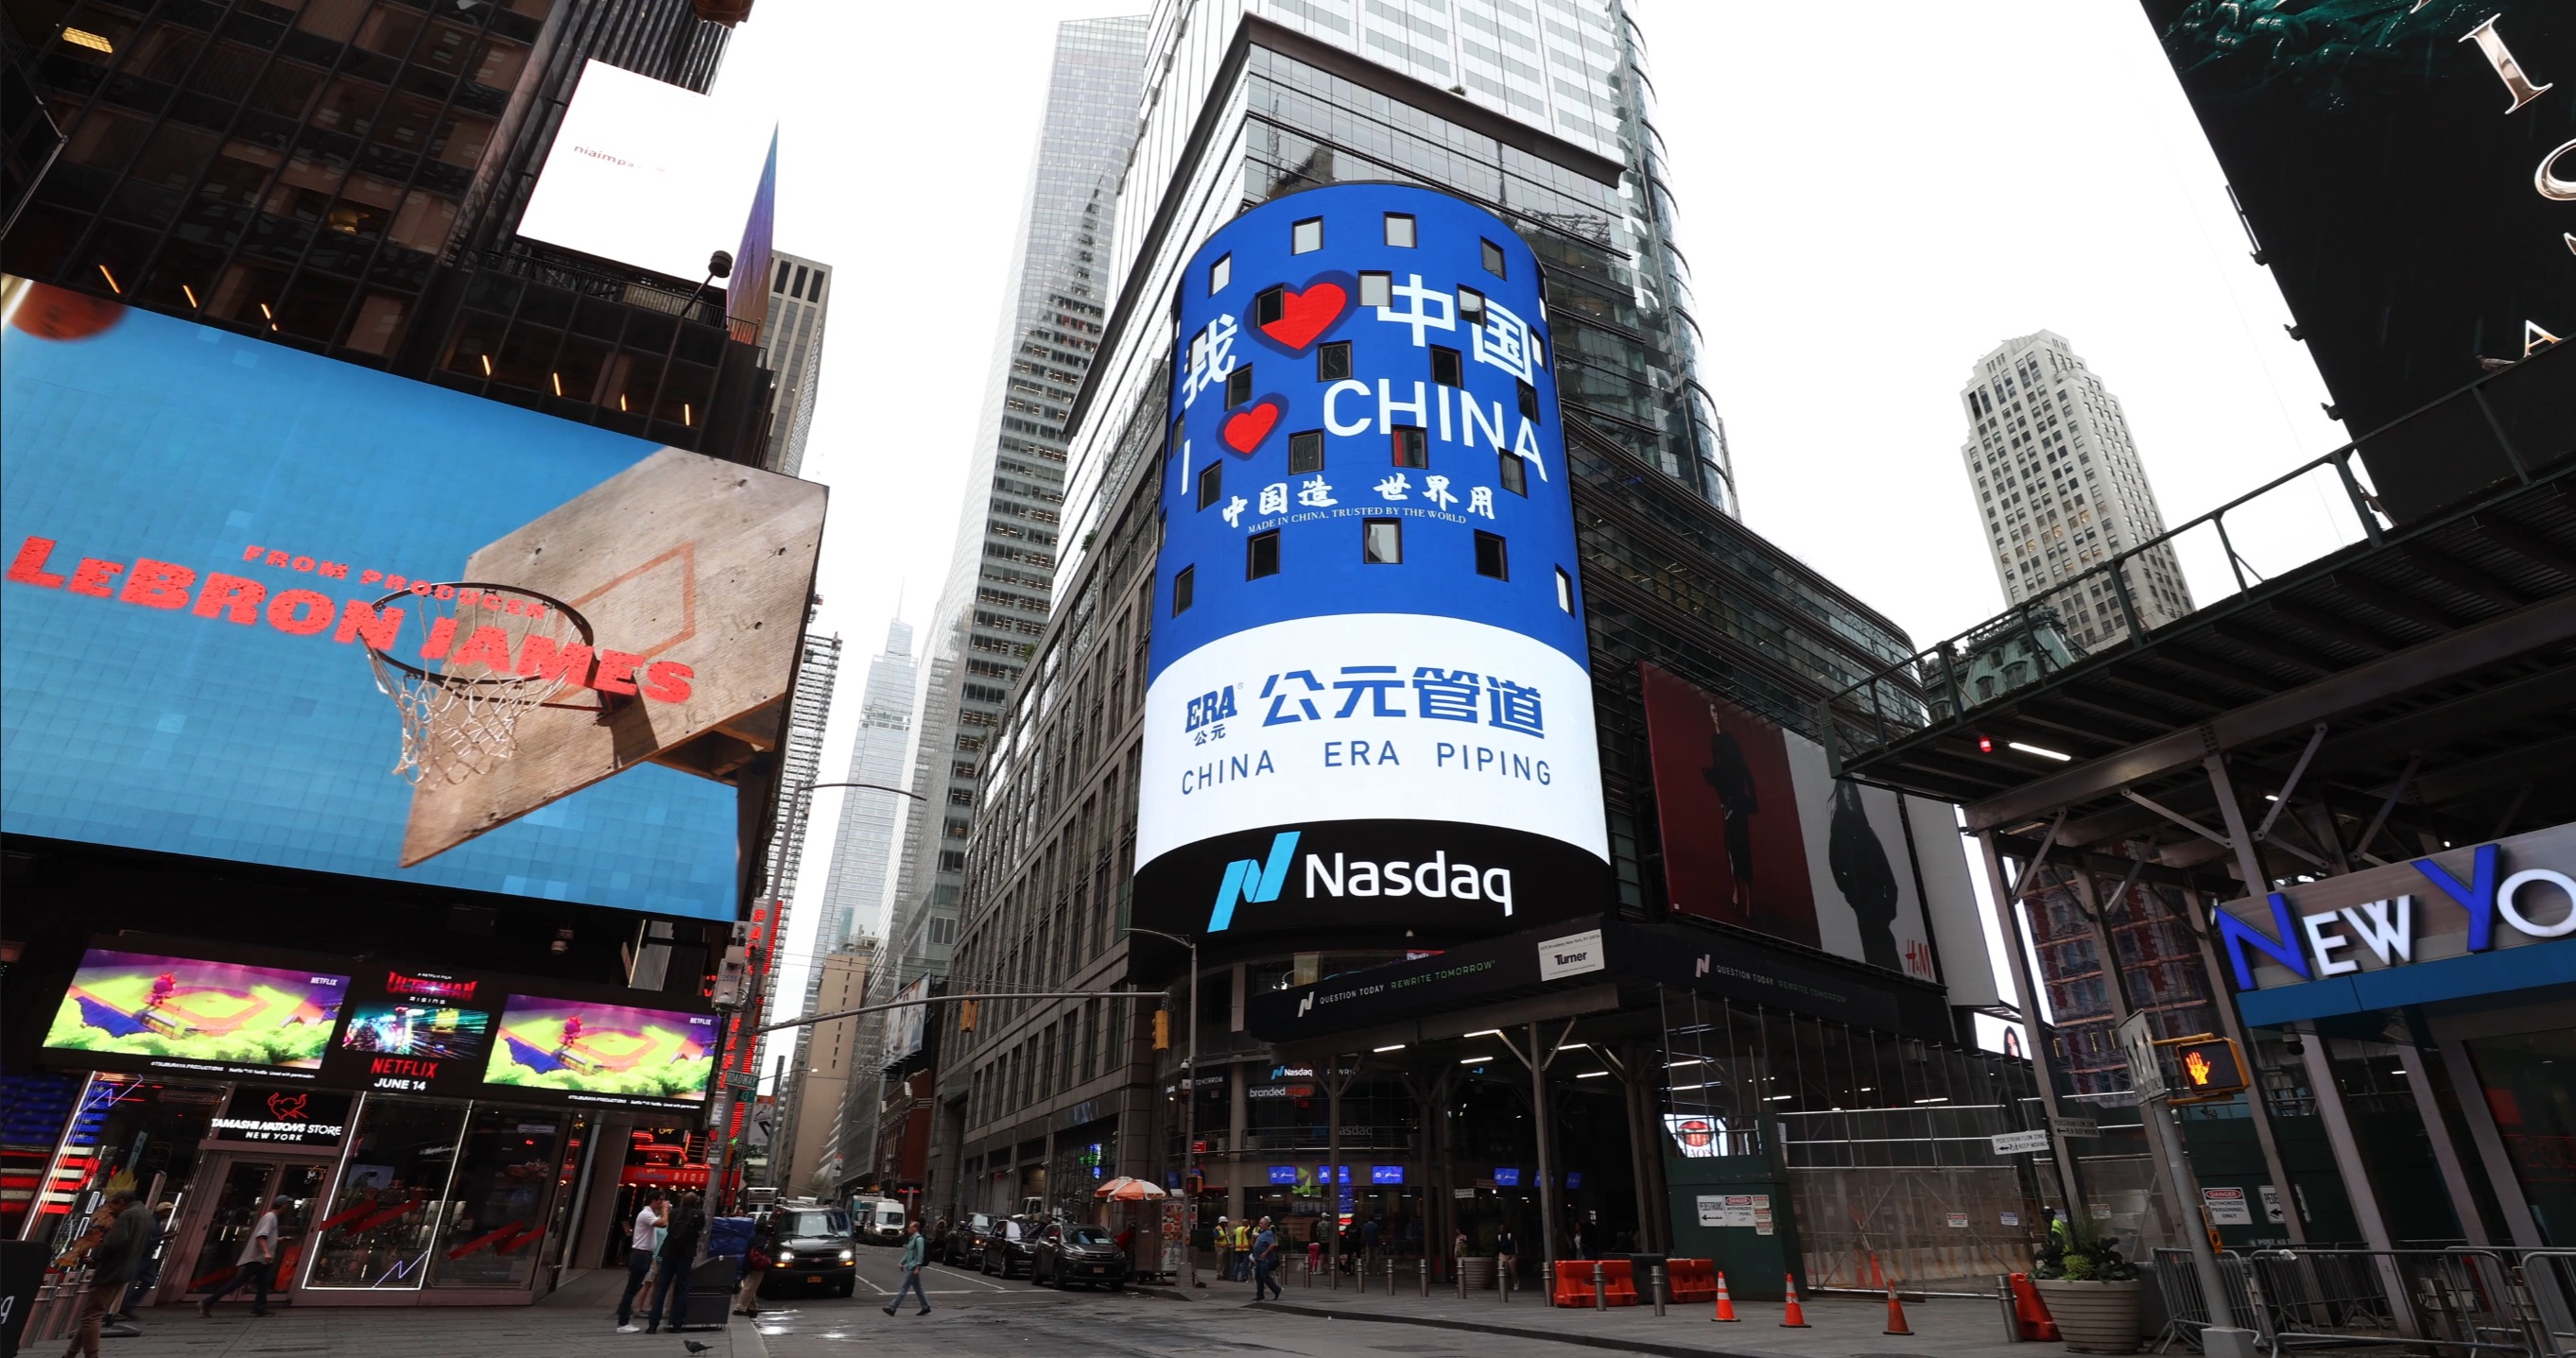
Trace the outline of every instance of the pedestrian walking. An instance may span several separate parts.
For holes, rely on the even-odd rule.
[[[926,1261],[926,1245],[918,1219],[912,1222],[900,1264],[904,1271],[904,1281],[892,1301],[883,1308],[887,1315],[893,1316],[907,1294],[916,1297],[920,1303],[916,1315],[928,1315],[931,1309],[921,1277],[921,1271]]]
[[[1280,1254],[1279,1236],[1270,1217],[1263,1216],[1250,1250],[1257,1301],[1282,1296],[1282,1290],[1276,1278],[1276,1267]]]
[[[64,1358],[97,1358],[103,1320],[123,1296],[139,1260],[140,1243],[145,1237],[149,1214],[128,1192],[117,1192],[108,1198],[101,1211],[109,1218],[105,1231],[72,1262],[87,1264],[91,1270],[90,1281],[80,1299],[76,1322]]]
[[[658,1333],[667,1308],[671,1328],[677,1332],[685,1323],[689,1279],[707,1224],[697,1193],[685,1193],[675,1205],[659,1251],[659,1267],[644,1333]]]
[[[216,1303],[246,1283],[251,1286],[255,1299],[251,1316],[264,1318],[272,1314],[268,1305],[271,1274],[277,1258],[281,1229],[279,1211],[292,1205],[290,1197],[281,1195],[274,1198],[258,1220],[237,1261],[233,1276],[199,1304],[201,1316],[211,1318]]]
[[[123,1298],[107,1318],[113,1326],[131,1326],[134,1322],[134,1312],[158,1280],[161,1264],[159,1251],[175,1207],[173,1201],[162,1201],[145,1214],[132,1279]]]
[[[1380,1219],[1371,1215],[1361,1225],[1362,1257],[1365,1264],[1373,1269],[1379,1263],[1384,1241],[1384,1231]]]
[[[759,1291],[767,1270],[772,1266],[773,1259],[756,1240],[746,1246],[743,1275],[740,1282],[734,1314],[755,1318],[758,1312]]]
[[[1517,1260],[1516,1240],[1507,1225],[1498,1228],[1495,1240],[1497,1263],[1497,1287],[1508,1290],[1516,1270]]]
[[[1228,1217],[1220,1215],[1215,1223],[1214,1242],[1218,1277],[1222,1280],[1233,1280],[1234,1231]]]
[[[653,1264],[665,1207],[665,1198],[658,1190],[648,1193],[633,1222],[628,1263],[628,1278],[616,1310],[617,1333],[637,1333],[641,1331],[632,1322],[634,1304],[647,1279]]]

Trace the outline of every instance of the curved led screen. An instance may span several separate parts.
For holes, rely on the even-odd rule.
[[[1252,209],[1214,234],[1191,259],[1180,286],[1140,790],[1138,921],[1191,934],[1503,931],[1600,907],[1608,859],[1573,525],[1539,264],[1505,222],[1460,199],[1407,185],[1345,184],[1304,191]]]

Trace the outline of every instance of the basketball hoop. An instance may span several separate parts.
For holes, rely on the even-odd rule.
[[[586,653],[595,645],[591,625],[575,608],[549,596],[514,586],[472,582],[422,583],[376,600],[377,611],[401,610],[392,647],[365,646],[379,689],[394,701],[402,718],[401,752],[392,772],[416,786],[428,779],[453,785],[490,770],[516,753],[518,723],[527,712],[540,706],[604,714],[609,703],[585,686],[594,668]],[[397,658],[396,650],[422,656],[436,649],[435,670]],[[549,661],[576,646],[577,664]],[[493,646],[493,629],[507,645]]]

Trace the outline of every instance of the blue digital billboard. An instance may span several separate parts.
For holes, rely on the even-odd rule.
[[[1404,184],[1339,184],[1287,195],[1246,212],[1213,234],[1185,266],[1178,294],[1140,790],[1137,906],[1141,922],[1189,933],[1501,932],[1598,908],[1609,879],[1591,686],[1553,350],[1537,259],[1507,223],[1460,198]]]
[[[726,484],[764,477],[820,502],[820,488],[187,322],[9,279],[0,343],[0,558],[9,561],[0,607],[0,828],[18,834],[708,918],[736,914],[738,817],[733,786],[646,760],[703,726],[706,704],[737,705],[791,682],[768,653],[709,658],[726,625],[709,617],[693,567],[735,550],[719,535],[692,527],[674,546],[658,536],[695,504],[638,515],[633,502],[716,471]],[[395,775],[404,721],[370,663],[370,647],[436,676],[553,674],[596,699],[587,710],[529,711],[499,769],[412,781]],[[455,582],[541,580],[600,624],[589,645],[511,647],[521,596],[453,589]],[[534,540],[555,548],[547,566],[512,567],[502,549]],[[624,515],[625,532],[570,536],[605,504]],[[800,603],[811,582],[810,550],[781,588]],[[784,627],[791,655],[801,607]]]

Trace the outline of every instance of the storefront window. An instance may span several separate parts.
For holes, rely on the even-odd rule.
[[[2545,1245],[2555,1249],[2576,1245],[2576,1093],[2571,1093],[2571,1079],[2576,1079],[2576,1032],[2560,1031],[2471,1039],[2465,1044],[2476,1068],[2486,1104]]]
[[[480,1106],[471,1117],[445,1204],[440,1210],[441,1225],[429,1283],[432,1287],[527,1288],[541,1259],[549,1191],[557,1175],[557,1150],[562,1138],[563,1115]]]
[[[464,1104],[383,1097],[368,1098],[347,1150],[329,1210],[317,1224],[316,1254],[306,1286],[314,1288],[420,1289],[465,1120]]]

